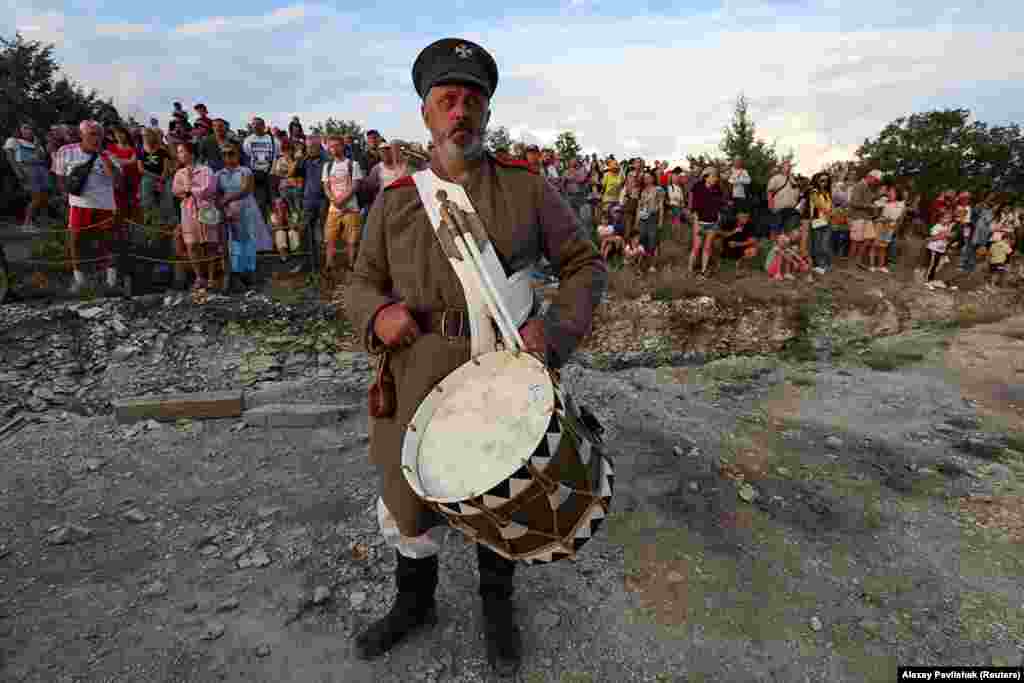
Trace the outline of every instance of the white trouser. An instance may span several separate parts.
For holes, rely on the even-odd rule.
[[[432,528],[422,535],[414,537],[403,536],[400,531],[394,518],[384,503],[383,498],[378,498],[377,506],[378,520],[381,533],[388,546],[396,549],[399,554],[411,559],[424,559],[438,554],[449,529],[447,526],[438,526]]]

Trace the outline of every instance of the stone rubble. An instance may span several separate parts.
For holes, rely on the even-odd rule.
[[[234,389],[259,390],[262,386],[290,381],[324,382],[365,387],[372,381],[370,357],[358,349],[333,306],[312,300],[289,305],[254,292],[246,297],[211,296],[207,304],[195,306],[185,294],[151,295],[129,299],[99,299],[89,302],[13,303],[0,307],[0,417],[4,421],[21,413],[38,415],[57,410],[88,416],[109,414],[113,399],[164,393],[185,393]],[[145,430],[162,428],[151,420],[125,431],[126,438],[135,438]]]

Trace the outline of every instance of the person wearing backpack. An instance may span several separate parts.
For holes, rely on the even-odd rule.
[[[345,147],[342,137],[333,135],[327,139],[331,158],[324,166],[321,180],[329,203],[328,213],[325,226],[326,270],[328,274],[332,273],[335,264],[337,241],[340,236],[345,242],[348,261],[347,268],[352,269],[355,264],[362,227],[360,209],[356,195],[356,191],[360,181],[365,177],[359,162],[351,158],[346,158]]]

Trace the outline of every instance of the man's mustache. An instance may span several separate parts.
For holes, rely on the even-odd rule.
[[[451,137],[460,132],[464,132],[468,134],[474,134],[475,132],[474,128],[468,124],[458,124],[448,133],[447,137]]]

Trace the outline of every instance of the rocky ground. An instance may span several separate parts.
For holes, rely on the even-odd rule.
[[[919,314],[883,296],[875,308],[836,310],[828,301],[789,310],[767,332],[717,297],[646,303],[683,309],[695,323],[691,336],[627,348],[628,357],[609,353],[615,337],[596,336],[565,371],[566,386],[603,421],[617,471],[614,518],[574,561],[520,571],[517,597],[527,650],[523,682],[892,680],[896,664],[1020,664],[1024,655],[1024,446],[1019,358],[1024,318],[977,325],[996,304],[1004,317],[1015,304],[1012,295],[935,293]],[[371,360],[357,349],[340,310],[312,296],[268,290],[196,306],[178,295],[54,304],[15,304],[0,309],[0,449],[5,459],[0,493],[0,673],[10,681],[153,682],[486,681],[472,554],[460,535],[449,533],[442,556],[441,623],[373,664],[351,659],[351,634],[385,611],[391,599],[393,559],[375,535],[375,473],[367,461],[368,427],[363,406]],[[260,429],[235,419],[118,425],[109,413],[113,397],[142,393],[277,386],[290,385],[288,400],[353,405],[339,423],[316,429]],[[759,337],[766,346],[734,349],[762,353],[721,357],[723,345],[703,341],[717,318],[733,339]],[[614,298],[601,313],[608,322],[611,309],[639,304]]]

